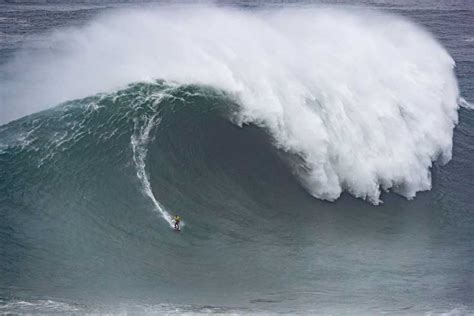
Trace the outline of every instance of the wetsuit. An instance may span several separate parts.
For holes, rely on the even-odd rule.
[[[179,218],[178,216],[174,218],[174,227],[176,230],[180,230],[179,224],[180,222],[180,216]]]

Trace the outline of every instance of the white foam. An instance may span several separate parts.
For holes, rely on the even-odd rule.
[[[13,79],[1,87],[0,95],[3,102],[3,121],[64,101],[118,88],[131,82],[164,79],[184,83],[196,83],[210,85],[226,90],[241,100],[242,108],[236,120],[239,124],[251,123],[264,126],[273,136],[278,147],[303,157],[304,165],[294,169],[309,192],[316,197],[329,200],[337,199],[344,190],[378,204],[381,190],[392,189],[408,198],[413,198],[417,192],[431,189],[430,168],[434,160],[448,161],[451,157],[453,128],[456,124],[459,92],[453,71],[454,61],[440,44],[426,31],[406,20],[371,11],[318,8],[250,12],[211,8],[161,8],[155,11],[137,11],[117,12],[103,17],[83,28],[58,31],[50,36],[52,50],[33,55],[27,53],[8,66],[12,72]]]
[[[6,302],[0,301],[0,313],[5,314],[15,314],[19,313],[24,314],[52,313],[74,313],[81,312],[81,307],[72,305],[62,302],[50,300],[40,300],[28,301],[14,300],[12,301],[8,301]]]
[[[166,211],[165,207],[158,202],[153,193],[147,172],[146,171],[146,166],[145,161],[148,150],[148,144],[151,139],[150,135],[150,131],[160,123],[160,118],[155,114],[149,117],[144,117],[140,120],[136,119],[134,123],[134,132],[131,137],[131,145],[133,153],[133,158],[137,172],[137,176],[142,187],[143,192],[152,202],[154,206],[154,210],[157,212],[169,223],[170,227],[173,227],[173,220],[171,215]]]

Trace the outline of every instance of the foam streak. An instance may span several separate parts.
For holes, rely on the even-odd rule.
[[[148,118],[146,117],[144,122],[135,121],[135,131],[131,138],[131,145],[133,153],[133,160],[137,169],[137,176],[140,181],[144,194],[149,197],[158,213],[169,223],[170,227],[173,227],[173,222],[172,217],[158,201],[153,194],[148,176],[146,172],[146,166],[145,161],[148,150],[147,146],[150,140],[150,131],[161,122],[160,121],[156,114]]]

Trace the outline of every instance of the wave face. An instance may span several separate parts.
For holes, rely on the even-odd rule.
[[[209,87],[171,84],[159,82],[132,84],[126,89],[73,101],[4,125],[0,131],[1,146],[0,201],[3,220],[0,226],[2,250],[0,297],[9,297],[9,286],[16,288],[13,299],[29,291],[38,291],[54,297],[75,297],[76,302],[88,294],[101,296],[106,292],[116,296],[148,298],[160,293],[162,302],[167,298],[182,298],[183,288],[194,289],[199,288],[215,295],[229,291],[240,292],[240,284],[231,285],[229,280],[237,278],[254,284],[253,289],[262,289],[268,284],[267,273],[258,272],[257,266],[245,265],[238,259],[228,263],[229,257],[257,256],[262,246],[273,239],[259,241],[255,247],[227,247],[218,251],[224,245],[260,240],[259,233],[273,231],[276,227],[283,233],[288,231],[284,223],[298,214],[289,210],[291,205],[309,202],[264,129],[254,126],[238,127],[229,120],[238,106],[229,94]],[[170,222],[170,213],[183,215],[185,223],[181,238],[162,222],[162,218]],[[227,284],[224,292],[215,284],[216,278]],[[206,267],[214,276],[197,272]],[[274,225],[268,225],[266,218],[272,219]],[[274,210],[281,215],[276,220]]]
[[[0,130],[2,145],[0,153],[0,206],[1,211],[0,296],[6,303],[0,306],[5,311],[47,312],[55,308],[64,311],[117,313],[125,311],[144,313],[177,311],[186,312],[230,312],[286,311],[290,313],[297,306],[306,312],[317,305],[318,311],[349,311],[333,304],[338,295],[349,296],[362,286],[375,295],[380,286],[398,282],[408,266],[415,274],[423,275],[423,282],[412,290],[418,293],[427,282],[436,289],[416,299],[438,309],[446,308],[443,302],[437,303],[432,298],[452,295],[444,290],[444,279],[432,278],[434,272],[418,255],[425,249],[433,246],[421,231],[440,224],[432,222],[431,215],[439,201],[421,198],[410,202],[388,195],[386,205],[375,207],[346,197],[335,203],[326,203],[310,197],[302,188],[292,172],[294,163],[302,159],[277,147],[268,129],[254,125],[236,126],[233,121],[241,106],[232,95],[208,86],[180,85],[159,81],[153,83],[138,83],[121,90],[76,100],[4,125]],[[411,297],[398,294],[398,285],[385,292],[387,296],[373,295],[366,305],[405,308]],[[459,266],[458,274],[451,275],[452,262],[443,263],[447,249],[442,246],[432,254],[446,274],[459,281],[465,271]],[[187,225],[179,235],[162,223],[176,213],[182,215]],[[348,308],[353,311],[361,303],[355,297]],[[389,268],[391,275],[372,273]],[[383,228],[387,221],[394,222],[395,228]],[[382,255],[389,244],[391,255]],[[462,291],[471,292],[469,285],[463,285]],[[465,250],[460,245],[453,256]],[[391,303],[395,294],[401,303]],[[342,258],[340,262],[334,263],[334,255]],[[340,277],[344,270],[350,281]],[[374,235],[368,241],[366,232]]]
[[[195,84],[214,87],[232,96],[238,105],[231,118],[236,125],[251,124],[262,128],[272,137],[274,146],[299,159],[290,159],[294,172],[310,194],[318,198],[333,201],[345,191],[376,204],[380,203],[381,190],[392,190],[410,199],[418,192],[431,189],[430,167],[435,160],[446,162],[451,159],[453,128],[457,121],[458,91],[456,79],[453,73],[454,61],[440,44],[428,33],[411,23],[400,18],[362,10],[318,9],[248,12],[210,8],[177,9],[163,8],[158,11],[117,12],[103,17],[83,28],[56,32],[49,37],[56,50],[47,49],[33,56],[26,53],[10,64],[12,80],[3,87],[1,95],[8,107],[3,109],[7,119],[60,102],[122,87],[130,83],[158,79],[179,84]]]

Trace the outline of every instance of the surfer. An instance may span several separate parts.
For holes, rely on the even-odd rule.
[[[174,229],[179,231],[180,229],[180,220],[181,220],[180,216],[176,215],[173,220],[174,220]]]

